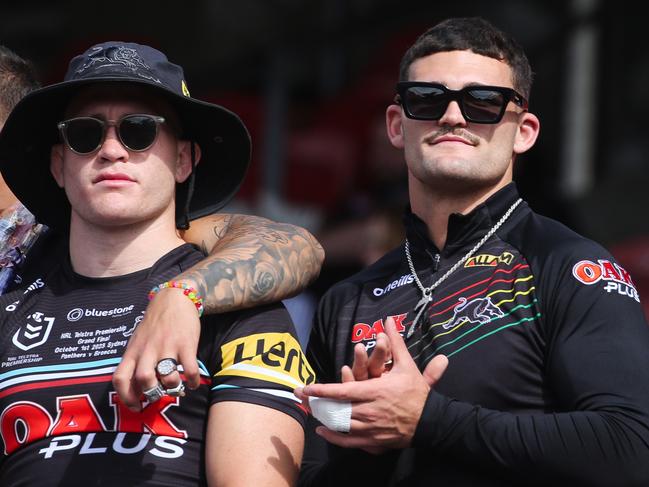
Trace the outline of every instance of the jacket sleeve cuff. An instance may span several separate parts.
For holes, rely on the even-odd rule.
[[[431,389],[425,402],[423,410],[412,440],[412,447],[425,447],[429,448],[435,445],[438,440],[437,435],[444,429],[440,427],[440,422],[443,421],[443,412],[449,404],[450,400],[444,396]]]

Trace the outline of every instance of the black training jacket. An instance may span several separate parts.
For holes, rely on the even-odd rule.
[[[309,430],[300,485],[350,485],[362,482],[372,485],[526,486],[530,485],[649,486],[649,332],[632,278],[605,249],[554,221],[536,214],[523,201],[497,232],[482,247],[433,292],[433,301],[413,328],[414,308],[421,296],[409,270],[402,245],[365,270],[332,287],[321,300],[309,344],[308,357],[320,382],[339,382],[341,366],[352,363],[354,344],[363,343],[371,350],[387,316],[393,316],[404,338],[414,328],[406,342],[421,371],[436,353],[449,356],[449,368],[429,394],[410,449],[379,456],[328,446]],[[412,213],[406,214],[405,225],[416,272],[425,286],[429,286],[460,260],[489,230],[520,196],[512,183],[467,215],[452,215],[449,220],[447,244],[440,253],[428,238],[425,224]]]

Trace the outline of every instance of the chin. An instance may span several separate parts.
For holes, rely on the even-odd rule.
[[[476,177],[475,175],[459,174],[455,173],[453,174],[439,174],[429,180],[429,186],[439,191],[446,193],[468,194],[488,191],[500,185],[502,181],[501,177],[493,178]]]
[[[147,219],[133,210],[133,208],[109,208],[105,207],[99,208],[86,208],[81,211],[77,211],[76,213],[81,221],[88,225],[100,227],[118,227],[138,223]]]

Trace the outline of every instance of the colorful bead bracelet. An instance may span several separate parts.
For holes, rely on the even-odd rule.
[[[149,300],[153,299],[154,296],[164,288],[177,288],[183,290],[183,294],[189,298],[194,304],[198,312],[199,316],[202,316],[204,310],[203,299],[196,289],[184,283],[176,281],[166,281],[152,288],[148,295]]]

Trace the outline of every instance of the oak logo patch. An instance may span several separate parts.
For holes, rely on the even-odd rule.
[[[623,267],[616,263],[605,259],[600,259],[596,262],[585,260],[580,261],[573,266],[572,272],[574,277],[582,283],[590,286],[600,282],[604,283],[603,287],[608,293],[615,292],[621,295],[627,296],[632,298],[638,302],[640,302],[638,293],[629,273]]]
[[[385,333],[384,322],[383,318],[367,323],[361,322],[355,323],[352,329],[351,340],[352,343],[363,343],[367,349],[373,348],[376,344],[376,338],[379,333]],[[396,328],[399,333],[403,333],[405,329],[404,321],[408,315],[408,313],[388,316],[394,319]]]
[[[508,265],[511,265],[514,259],[514,255],[509,252],[504,252],[498,256],[489,254],[481,254],[470,257],[465,263],[464,267],[494,267],[501,263]]]
[[[132,411],[121,402],[115,391],[109,391],[108,402],[112,407],[112,414],[110,419],[101,416],[96,405],[88,394],[61,396],[56,397],[56,414],[55,418],[40,404],[29,401],[19,401],[9,404],[0,415],[0,436],[4,445],[4,454],[9,455],[19,448],[48,437],[59,437],[51,442],[49,446],[38,451],[46,458],[50,458],[59,451],[70,450],[82,445],[80,454],[103,453],[109,448],[91,448],[90,444],[98,432],[119,432],[112,444],[112,448],[116,453],[133,454],[144,448],[151,434],[161,437],[180,439],[182,445],[188,437],[187,432],[177,427],[166,413],[169,408],[179,406],[180,399],[176,397],[164,396],[154,403],[146,403],[140,411]],[[140,433],[145,441],[135,442],[135,447],[132,439],[122,444],[126,433]],[[107,426],[107,420],[116,426]]]
[[[221,371],[216,374],[218,376],[231,375],[256,379],[281,384],[291,389],[315,382],[315,375],[302,350],[297,340],[290,333],[262,333],[240,338],[224,344],[221,348],[222,358]]]

